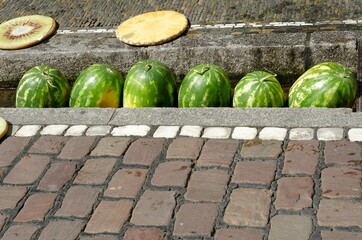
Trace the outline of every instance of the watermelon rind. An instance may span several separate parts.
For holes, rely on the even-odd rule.
[[[148,59],[146,60],[142,60],[133,65],[126,76],[123,97],[123,106],[126,108],[159,107],[174,107],[176,104],[177,98],[176,75],[166,65],[161,62],[154,60]]]
[[[339,63],[333,62],[324,62],[314,66],[308,70],[296,80],[290,89],[288,99],[289,107],[301,108],[302,107],[324,107],[328,108],[347,107],[352,107],[356,98],[357,90],[357,81],[355,75],[347,68]]]
[[[19,82],[16,92],[16,108],[51,108],[64,107],[68,106],[69,97],[70,91],[70,86],[67,79],[64,76],[59,70],[51,66],[42,65],[33,67],[26,72],[23,76]]]
[[[285,96],[282,87],[279,82],[276,78],[276,75],[263,71],[254,71],[244,76],[237,84],[234,91],[233,102],[233,107],[251,108],[256,107],[283,107],[285,103]]]
[[[110,65],[106,64],[94,64],[84,69],[77,78],[73,86],[70,97],[69,106],[77,108],[95,107],[104,108],[119,108],[122,104],[122,94],[123,90],[124,80],[120,72],[114,67]]]
[[[197,107],[230,107],[231,103],[231,90],[230,81],[228,76],[226,72],[220,67],[214,64],[201,64],[192,68],[186,75],[182,81],[179,91],[178,98],[178,106],[182,108]]]

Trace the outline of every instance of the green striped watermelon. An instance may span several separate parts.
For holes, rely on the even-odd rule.
[[[242,107],[246,108],[257,107],[283,107],[285,102],[285,96],[282,88],[280,84],[275,75],[262,71],[254,71],[244,76],[237,84],[234,91],[233,103],[233,107]]]
[[[33,108],[60,107],[66,107],[68,104],[70,88],[68,81],[59,70],[53,67],[49,66],[42,65],[40,66],[36,66],[27,71],[21,79],[18,85],[16,92],[16,107],[20,108],[25,107]]]
[[[80,73],[74,84],[71,92],[69,106],[72,107],[104,107],[117,108],[121,106],[122,97],[122,93],[124,81],[122,76],[118,70],[114,67],[110,65],[106,64],[95,64],[88,67]]]
[[[353,106],[357,91],[357,82],[355,76],[350,70],[338,63],[332,62],[325,62],[314,66],[307,71],[301,76],[300,76],[292,86],[289,92],[289,107],[351,107]]]
[[[231,95],[231,90],[230,81],[226,72],[221,68],[216,65],[212,64],[200,64],[191,69],[184,78],[181,84],[178,97],[178,107],[230,107]]]
[[[123,96],[124,107],[132,108],[149,107],[171,107],[175,106],[177,98],[176,78],[174,74],[167,66],[160,62],[153,60],[142,60],[137,63],[131,68],[126,77]]]

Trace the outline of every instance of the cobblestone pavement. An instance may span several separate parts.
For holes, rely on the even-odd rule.
[[[1,239],[91,239],[95,240],[132,239],[240,239],[257,240],[362,239],[361,155],[362,128],[278,128],[175,126],[156,126],[138,125],[116,126],[105,125],[97,126],[75,125],[26,125],[14,127],[0,145],[0,211]]]
[[[19,16],[34,14],[39,14],[48,15],[56,19],[59,24],[61,29],[67,28],[110,27],[118,26],[118,24],[131,16],[150,11],[169,9],[174,9],[186,15],[192,24],[206,24],[225,23],[248,22],[257,22],[261,23],[270,22],[295,22],[304,21],[308,22],[345,20],[354,19],[362,19],[362,6],[359,0],[347,0],[343,1],[339,0],[319,1],[292,0],[288,1],[282,0],[254,1],[256,0],[231,0],[227,1],[207,0],[170,1],[150,0],[135,1],[127,0],[112,0],[114,1],[94,0],[73,1],[71,0],[53,1],[41,0],[0,0],[0,22]]]

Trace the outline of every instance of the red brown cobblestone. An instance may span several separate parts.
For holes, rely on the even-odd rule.
[[[282,172],[284,174],[292,174],[290,175],[301,173],[312,175],[315,173],[318,164],[319,152],[319,142],[315,140],[309,141],[290,141],[285,152],[284,166]]]
[[[5,233],[2,239],[7,240],[31,240],[31,238],[38,229],[38,227],[34,224],[23,224],[19,225],[12,225]]]
[[[232,182],[239,184],[255,184],[270,185],[274,178],[276,170],[276,161],[242,161],[236,163],[235,169],[232,176]]]
[[[122,227],[125,222],[129,217],[131,209],[132,209],[133,201],[127,200],[120,200],[116,201],[101,201],[95,210],[85,229],[85,232],[90,233],[118,233]]]
[[[176,202],[175,200],[176,192],[172,191],[158,191],[146,190],[142,195],[134,209],[132,214],[131,223],[142,226],[164,226],[168,225],[172,215]]]
[[[314,192],[313,188],[314,184],[312,179],[309,177],[281,177],[277,182],[278,186],[276,195],[276,199],[274,203],[276,209],[285,209],[298,211],[312,206],[312,199]]]
[[[84,224],[85,223],[80,220],[53,220],[48,223],[48,224],[43,230],[40,236],[39,235],[39,240],[66,240],[64,239],[71,240],[75,240],[80,233],[82,228],[83,228]]]
[[[97,158],[95,159],[88,159],[78,173],[77,177],[75,178],[74,183],[79,184],[103,184],[115,165],[117,160],[113,158]]]
[[[185,199],[192,201],[202,201],[217,202],[221,202],[224,196],[229,178],[228,172],[221,170],[200,170],[192,173],[191,178],[188,185],[186,194],[185,195]]]
[[[26,201],[23,207],[13,221],[18,222],[43,221],[45,216],[47,213],[52,207],[56,198],[57,194],[49,193],[39,193],[29,196],[29,197]]]
[[[66,143],[68,139],[67,137],[59,136],[40,136],[32,146],[29,150],[29,153],[42,153],[55,154],[59,154],[59,153]]]
[[[312,221],[311,217],[307,216],[299,215],[275,215],[271,220],[271,227],[268,240],[308,240],[312,232]]]
[[[7,209],[11,209],[15,208],[20,200],[24,197],[28,190],[28,188],[27,187],[19,186],[6,186],[2,185],[4,186],[0,186],[0,210]]]
[[[282,141],[272,140],[265,140],[256,139],[252,140],[245,140],[242,147],[240,154],[242,157],[246,158],[250,157],[251,158],[277,158],[282,152],[281,144],[282,146]]]
[[[81,237],[78,239],[82,240],[117,240],[119,239],[115,236],[99,235],[101,236],[97,236]]]
[[[219,229],[217,230],[215,235],[214,240],[263,240],[263,235],[260,231],[253,229],[235,229],[230,228],[226,229]]]
[[[5,178],[4,181],[5,183],[16,184],[31,184],[35,182],[44,171],[47,166],[50,162],[50,160],[49,156],[39,155],[31,155],[29,154],[22,158],[14,167]]]
[[[317,215],[318,225],[322,226],[337,227],[349,227],[356,226],[362,228],[362,202],[352,201],[354,200],[334,199],[322,199],[319,205],[319,209]]]
[[[135,198],[142,187],[148,172],[148,170],[146,169],[130,168],[126,168],[117,171],[113,176],[109,183],[107,188],[104,193],[104,196],[111,197],[122,197]]]
[[[90,155],[93,156],[113,156],[118,157],[124,154],[125,151],[130,143],[130,138],[126,137],[104,137],[106,138],[102,138]]]
[[[164,235],[164,234],[160,229],[154,228],[128,228],[124,236],[123,240],[162,240]]]
[[[123,163],[128,164],[130,164],[151,165],[154,161],[160,154],[164,143],[166,141],[163,139],[154,139],[140,138],[131,144],[124,157],[123,162]]]
[[[351,142],[343,140],[339,141],[330,141],[326,142],[324,154],[325,158],[325,164],[352,165],[361,163],[361,158],[360,154],[361,150],[359,144],[355,142]]]
[[[6,215],[5,217],[4,215],[0,213],[0,230],[2,228],[5,223],[6,219]]]
[[[87,155],[91,149],[92,146],[96,139],[96,137],[92,136],[82,136],[78,137],[73,137],[69,139],[58,156],[60,158],[64,159],[77,160],[81,159]]]
[[[56,212],[55,216],[67,216],[84,217],[88,215],[91,211],[94,204],[99,194],[102,190],[101,188],[97,188],[93,187],[94,188],[83,186],[72,186],[67,192],[64,198],[60,209]]]
[[[151,184],[157,186],[177,186],[184,187],[186,184],[188,176],[191,170],[191,162],[187,161],[171,161],[169,162],[165,162],[158,165],[151,181]]]
[[[217,204],[207,203],[186,203],[181,206],[179,210],[176,214],[176,219],[174,227],[173,235],[178,237],[195,236],[210,236],[213,230],[213,227],[216,219],[218,208]]]
[[[199,158],[197,161],[197,166],[214,166],[229,167],[231,164],[238,148],[239,142],[240,141],[234,140],[223,140],[211,139],[206,142],[203,148]]]
[[[362,238],[362,232],[356,232],[338,231],[321,231],[321,234],[322,240],[361,240]]]
[[[203,139],[199,138],[198,138],[177,137],[179,138],[174,139],[172,143],[169,146],[167,152],[166,158],[172,158],[189,159],[196,160],[199,155],[201,149],[203,144]]]
[[[224,220],[227,224],[232,225],[242,226],[257,227],[265,227],[268,222],[272,191],[264,189],[240,188],[238,189],[234,189],[231,195],[230,200],[226,208],[224,216]]]
[[[38,188],[39,190],[50,191],[57,191],[61,189],[72,177],[76,170],[76,163],[72,162],[59,162],[55,163],[52,163],[50,167],[45,174],[39,183]]]
[[[27,137],[7,137],[0,145],[0,167],[3,167],[10,166],[15,159],[19,154],[28,144],[30,142],[31,138]]]
[[[321,184],[322,196],[330,198],[360,198],[362,193],[361,184],[361,177],[362,179],[361,169],[356,167],[348,166],[343,166],[341,167],[330,167],[322,170],[321,177]]]

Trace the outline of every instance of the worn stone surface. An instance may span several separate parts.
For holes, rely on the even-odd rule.
[[[315,173],[318,162],[319,156],[319,142],[314,140],[308,141],[302,141],[290,141],[285,152],[284,164],[283,171],[282,169],[283,174],[298,174],[303,173],[311,175]]]
[[[276,194],[276,199],[274,203],[276,209],[285,209],[297,211],[302,209],[307,208],[312,206],[312,200],[314,192],[313,187],[314,187],[314,183],[311,177],[281,177],[277,182],[278,186]]]
[[[49,222],[47,226],[43,229],[41,235],[39,236],[39,240],[47,240],[51,239],[54,240],[75,239],[79,234],[85,223],[80,220],[67,220],[57,219]]]
[[[289,239],[298,240],[308,240],[310,235],[312,232],[312,220],[309,216],[287,215],[276,215],[271,220],[271,227],[269,235],[269,240],[291,240]]]
[[[37,188],[40,190],[47,191],[57,191],[63,187],[72,177],[76,170],[76,163],[72,162],[54,162],[56,163],[52,163],[50,167],[40,181]]]
[[[95,156],[106,156],[104,155],[118,157],[124,154],[125,151],[130,143],[130,138],[126,137],[104,137],[106,138],[102,138],[95,148],[93,150],[90,155]]]
[[[18,240],[22,239],[26,240],[31,239],[31,238],[38,229],[39,227],[34,224],[33,224],[29,223],[31,224],[12,225],[5,233],[3,237],[3,239],[13,240],[20,239]]]
[[[65,144],[68,139],[66,137],[60,136],[41,136],[41,137],[37,139],[37,140],[29,150],[29,153],[41,153],[58,154],[61,150]]]
[[[317,215],[318,223],[320,226],[339,227],[349,227],[356,226],[362,228],[362,203],[360,202],[350,200],[338,199],[322,199],[319,205],[319,209]]]
[[[187,191],[185,194],[185,199],[198,202],[198,201],[221,202],[225,193],[229,176],[227,172],[223,170],[199,170],[201,171],[196,171],[191,174],[191,178],[187,187]]]
[[[0,186],[0,208],[1,210],[6,209],[11,209],[16,207],[18,203],[25,195],[29,188],[21,186],[17,186],[3,185],[4,186]]]
[[[271,196],[272,192],[268,190],[264,189],[257,189],[239,188],[232,191],[230,201],[225,211],[224,220],[227,224],[232,225],[240,226],[257,227],[265,227],[268,222],[270,205],[271,203]]]
[[[362,234],[361,232],[357,232],[339,231],[321,231],[321,236],[323,240],[337,240],[341,239],[346,240],[357,240],[362,239]]]
[[[123,168],[125,169],[118,170],[113,176],[109,183],[107,188],[104,193],[105,196],[110,197],[120,197],[135,198],[142,187],[146,178],[148,171],[147,169],[129,168]]]
[[[128,164],[135,164],[148,165],[152,164],[154,160],[158,157],[160,153],[165,140],[163,139],[155,139],[139,138],[134,142],[132,143],[125,154],[123,161],[123,163]]]
[[[131,219],[131,223],[142,226],[164,226],[168,225],[168,224],[171,219],[172,213],[175,206],[176,205],[175,196],[176,193],[173,191],[156,191],[146,190],[142,195],[140,199],[134,209],[132,215]]]
[[[129,217],[132,208],[133,202],[129,200],[119,200],[117,201],[101,201],[95,210],[85,229],[85,232],[90,233],[118,233],[122,227],[124,223]]]
[[[198,157],[200,153],[204,141],[200,138],[195,138],[179,137],[175,139],[174,139],[172,143],[170,145],[168,149],[166,157],[171,159],[174,158],[189,159],[196,160]]]
[[[88,154],[91,148],[91,147],[95,141],[95,137],[93,136],[82,136],[78,137],[73,137],[69,139],[58,156],[59,158],[66,159],[77,160],[81,159]]]
[[[88,159],[78,173],[77,177],[74,179],[74,183],[77,184],[90,184],[97,185],[103,184],[115,165],[117,160],[114,158],[97,158],[95,159]]]
[[[256,139],[254,140],[248,140],[244,141],[240,154],[243,157],[264,158],[274,158],[278,157],[281,153],[282,151],[281,146],[282,142],[281,141],[273,140],[262,140]]]
[[[261,240],[263,239],[263,235],[260,231],[253,229],[230,229],[232,228],[226,229],[227,228],[223,229],[219,229],[216,231],[214,239],[217,240]]]
[[[156,186],[175,186],[184,187],[186,184],[189,174],[191,170],[191,162],[187,161],[173,161],[169,162],[165,162],[158,165],[152,178],[151,183],[152,184]]]
[[[360,198],[362,193],[361,184],[362,173],[360,168],[349,166],[343,166],[341,167],[329,167],[322,170],[321,180],[321,184],[322,196],[330,198]]]
[[[276,170],[276,161],[242,161],[236,163],[235,169],[232,176],[231,182],[241,184],[255,184],[270,185],[274,178]]]
[[[3,167],[11,165],[11,164],[18,155],[30,141],[30,138],[26,137],[7,137],[0,145],[0,167]]]
[[[239,142],[236,140],[229,140],[225,141],[213,139],[209,139],[205,144],[199,158],[198,158],[197,162],[197,166],[214,166],[229,167],[231,164],[238,148]]]
[[[127,231],[126,231],[123,239],[126,240],[146,239],[151,240],[162,240],[164,235],[164,234],[160,229],[152,228],[138,228],[132,227],[134,228],[128,228]]]
[[[184,203],[176,214],[176,219],[173,232],[174,236],[184,237],[189,236],[210,236],[212,232],[214,223],[216,219],[218,207],[217,204],[205,203]]]
[[[343,140],[341,141],[336,141],[326,142],[324,153],[325,159],[325,163],[328,164],[333,164],[344,165],[348,164],[351,165],[355,164],[359,164],[362,160],[360,155],[361,149],[358,143]]]

